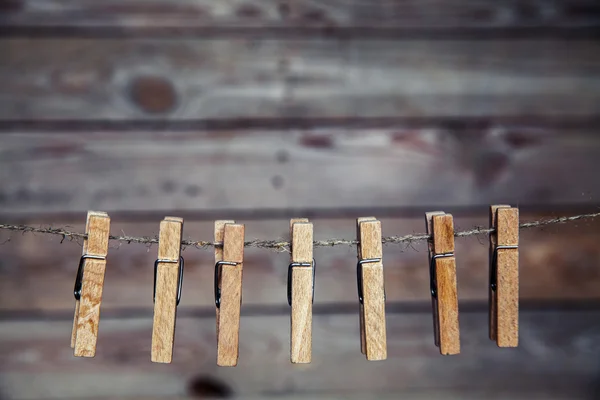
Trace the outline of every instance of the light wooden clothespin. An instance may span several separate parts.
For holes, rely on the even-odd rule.
[[[361,350],[368,360],[385,360],[387,356],[385,309],[385,299],[384,278],[382,256],[382,242],[381,223],[373,217],[357,218],[357,239],[359,243],[357,247],[358,254],[357,277],[358,294],[360,306],[360,322]]]
[[[433,236],[429,243],[430,287],[432,298],[435,345],[439,347],[442,355],[460,354],[460,345],[457,286],[456,272],[453,219],[452,215],[441,212],[428,212],[426,216],[427,233]]]
[[[76,301],[74,320],[71,338],[71,346],[74,350],[74,355],[80,357],[94,357],[96,349],[101,304],[108,248],[110,225],[110,219],[107,213],[90,211],[87,213],[86,230],[87,237],[83,242],[83,250],[77,273],[74,290],[74,294]]]
[[[489,297],[489,325],[490,339],[495,341],[499,347],[518,347],[519,305],[519,255],[518,251],[519,231],[519,209],[504,205],[493,205],[490,209],[490,228],[495,229],[490,235],[490,274]]]
[[[313,257],[313,224],[306,219],[292,219],[290,223],[291,249],[291,262],[288,268],[287,291],[288,303],[291,307],[291,349],[290,358],[292,363],[310,363],[312,347],[312,306],[314,295],[315,263]]]
[[[215,246],[215,259],[214,286],[216,310],[217,332],[217,366],[237,366],[239,354],[239,341],[240,313],[242,297],[242,279],[244,248],[244,225],[229,221],[215,221],[215,242],[223,242],[222,248]]]
[[[181,297],[184,267],[184,261],[181,255],[181,242],[183,226],[183,219],[176,217],[165,217],[160,224],[158,252],[158,257],[154,265],[154,311],[151,358],[152,362],[163,363],[171,363],[173,350],[176,321],[176,310]]]

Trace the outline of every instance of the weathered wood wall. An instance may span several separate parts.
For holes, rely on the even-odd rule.
[[[164,214],[186,217],[184,237],[209,240],[214,219],[234,218],[247,223],[247,238],[276,238],[288,234],[288,218],[309,216],[315,224],[315,239],[353,238],[355,217],[372,214],[382,219],[384,235],[424,232],[423,212],[438,209],[454,212],[458,230],[487,224],[487,206],[493,202],[520,205],[522,220],[597,210],[599,204],[600,128],[600,8],[595,0],[514,1],[274,0],[123,0],[0,0],[0,217],[3,222],[63,225],[82,231],[86,209],[110,211],[114,233],[154,235]],[[152,365],[149,360],[152,313],[152,267],[157,247],[117,244],[110,248],[97,357],[90,360],[73,359],[68,343],[73,308],[72,287],[81,245],[42,235],[0,234],[0,398],[41,398],[202,396],[231,393],[244,397],[357,398],[594,398],[598,395],[600,284],[599,221],[522,232],[521,241],[521,340],[519,349],[498,349],[487,337],[487,238],[470,238],[456,241],[463,355],[443,359],[433,345],[425,245],[384,247],[388,319],[389,361],[369,364],[359,352],[354,247],[319,248],[315,303],[313,364],[301,367],[289,365],[289,310],[285,301],[286,255],[248,248],[245,264],[240,363],[236,369],[216,369],[211,250],[185,249],[186,271],[172,366]]]

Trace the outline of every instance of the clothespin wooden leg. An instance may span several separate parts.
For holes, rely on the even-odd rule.
[[[235,220],[216,220],[215,223],[214,235],[215,243],[223,243],[224,235],[224,230],[225,224],[235,224]],[[215,246],[215,264],[223,260],[223,245],[219,246]],[[216,336],[218,342],[219,332],[219,322],[220,308],[216,306]],[[220,279],[218,283],[220,289]]]
[[[71,341],[71,348],[75,349],[75,345],[77,334],[77,329],[79,314],[80,300],[76,299],[74,315],[74,319],[72,328]]]
[[[373,218],[359,218],[357,222],[358,236],[358,256],[357,275],[359,298],[361,305],[361,349],[368,360],[385,360],[387,356],[385,309],[385,299],[384,278],[382,256],[382,245],[381,222]]]
[[[291,237],[291,263],[288,268],[288,302],[291,307],[291,349],[290,358],[292,363],[310,363],[312,347],[312,310],[315,266],[313,256],[313,225],[306,219],[292,219],[290,223]]]
[[[364,305],[362,301],[359,301],[359,321],[360,341],[361,353],[367,355],[366,348],[365,328],[364,313]],[[363,258],[360,243],[360,238],[361,233],[360,226],[361,223],[367,221],[376,221],[375,217],[362,217],[357,219],[356,230],[357,236],[357,240],[359,244],[357,247],[357,255],[359,263],[362,258]],[[357,280],[359,280],[358,273],[357,271]],[[359,286],[359,294],[361,289]]]
[[[174,343],[176,319],[176,310],[180,299],[183,274],[183,259],[181,255],[181,242],[183,226],[183,219],[175,217],[165,217],[160,226],[158,254],[158,258],[155,263],[154,294],[154,311],[151,358],[152,362],[165,363],[171,363]]]
[[[110,226],[110,219],[107,213],[89,211],[87,215],[86,230],[87,238],[84,239],[82,257],[79,264],[74,293],[76,302],[73,329],[71,337],[71,345],[74,349],[74,355],[81,357],[94,357],[96,349],[100,312],[108,246]]]
[[[454,236],[453,219],[451,215],[439,212],[426,213],[427,233],[434,237],[429,243],[430,278],[431,282],[430,286],[432,297],[435,343],[440,349],[440,353],[444,355],[459,354],[460,349],[457,285],[456,274],[456,268],[454,252]]]
[[[217,242],[221,236],[223,244],[222,252],[215,251],[216,264],[215,269],[215,302],[217,309],[217,366],[237,366],[239,351],[239,340],[240,314],[242,294],[242,280],[244,245],[244,225],[235,224],[231,221],[215,221],[215,238]]]
[[[490,227],[496,230],[490,236],[490,320],[490,339],[494,340],[499,347],[518,347],[519,284],[518,241],[519,233],[519,216],[518,209],[507,206],[501,205],[490,207]]]

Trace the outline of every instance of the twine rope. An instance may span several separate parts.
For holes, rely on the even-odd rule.
[[[87,233],[69,231],[63,228],[47,228],[24,225],[0,224],[0,230],[15,231],[24,233],[35,233],[62,236],[62,241],[69,240],[87,239]],[[519,230],[545,227],[546,226],[585,220],[589,220],[600,217],[600,212],[538,220],[519,224]],[[251,240],[244,243],[245,247],[250,247],[282,251],[289,250],[290,242],[283,240]],[[402,236],[390,236],[382,238],[382,244],[409,244],[427,240],[432,237],[427,234],[411,234]],[[150,245],[158,243],[158,237],[139,237],[123,235],[119,236],[109,235],[110,240],[129,244],[133,243]],[[353,246],[359,244],[358,240],[338,239],[327,239],[313,241],[314,247]],[[494,233],[494,229],[477,227],[470,230],[454,232],[454,236],[458,238]],[[188,246],[200,248],[222,247],[222,242],[204,241],[199,241],[187,239],[181,242],[182,246]]]

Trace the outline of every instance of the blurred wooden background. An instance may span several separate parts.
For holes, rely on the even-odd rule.
[[[492,203],[519,205],[523,220],[598,210],[600,202],[600,136],[600,4],[594,0],[350,0],[0,0],[0,221],[82,228],[88,208],[110,212],[114,234],[155,235],[165,214],[185,217],[184,237],[210,240],[213,219],[236,219],[247,224],[247,239],[286,237],[290,217],[310,217],[315,224],[315,239],[354,237],[354,218],[372,214],[382,219],[384,235],[424,232],[424,212],[439,209],[454,213],[458,230],[487,224],[487,206]],[[152,268],[157,248],[138,245],[113,245],[109,253],[97,355],[95,359],[74,359],[69,344],[73,305],[72,288],[81,245],[42,235],[0,233],[0,398],[122,398],[226,396],[303,398],[512,399],[599,398],[600,386],[600,220],[523,232],[521,240],[521,340],[519,349],[498,349],[487,337],[487,238],[457,240],[462,355],[442,358],[433,344],[425,244],[384,247],[388,319],[388,361],[368,363],[360,353],[355,276],[355,248],[318,248],[312,365],[289,365],[289,311],[284,293],[288,255],[250,248],[246,253],[239,367],[217,369],[212,294],[212,251],[187,248],[185,280],[177,327],[174,364],[150,364]]]

